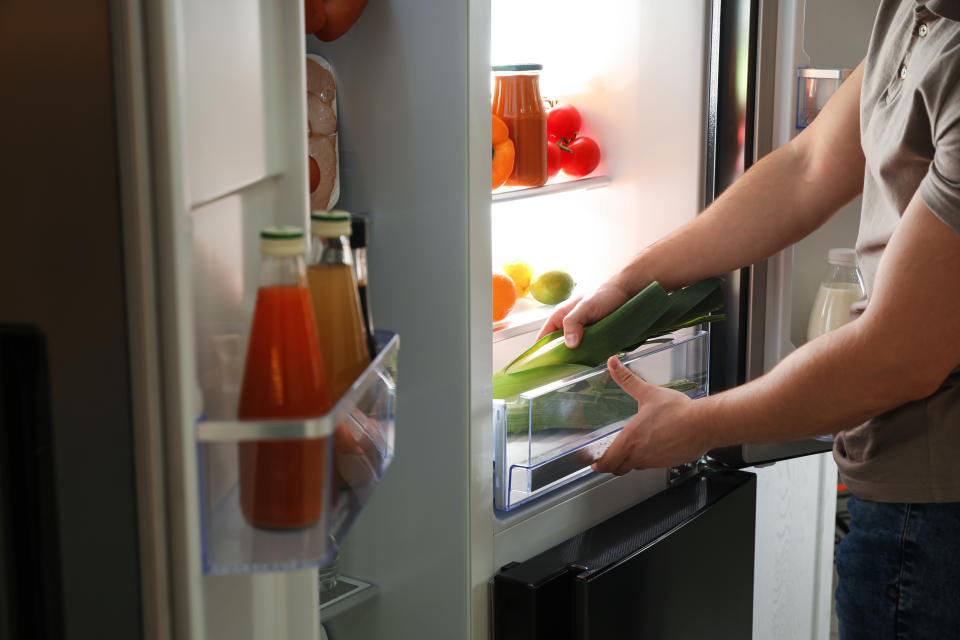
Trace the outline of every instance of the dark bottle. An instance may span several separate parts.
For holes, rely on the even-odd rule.
[[[352,216],[351,223],[351,245],[353,253],[353,262],[358,288],[362,314],[366,332],[367,333],[371,359],[376,356],[376,348],[374,336],[374,326],[367,293],[368,283],[367,250],[366,236],[367,232],[367,220],[361,216]]]

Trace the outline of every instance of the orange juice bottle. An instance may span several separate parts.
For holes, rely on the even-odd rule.
[[[274,419],[315,417],[329,412],[331,405],[306,279],[304,262],[305,242],[303,230],[294,228],[269,228],[261,231],[261,252],[260,283],[250,336],[238,409],[238,419]],[[325,437],[303,440],[277,440],[239,443],[238,459],[241,508],[245,518],[254,526],[276,529],[301,528],[315,523],[322,516],[327,453]]]
[[[370,362],[366,331],[362,315],[349,240],[351,229],[350,214],[340,211],[314,213],[311,217],[312,244],[307,275],[321,350],[332,401],[336,403],[363,372]]]

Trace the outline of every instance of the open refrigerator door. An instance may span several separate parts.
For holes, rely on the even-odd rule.
[[[154,503],[155,553],[171,588],[173,636],[187,638],[318,637],[321,618],[315,568],[330,555],[326,538],[263,546],[237,516],[233,476],[237,444],[248,439],[329,438],[338,423],[352,419],[375,443],[369,458],[379,478],[397,443],[398,456],[377,492],[347,496],[365,510],[343,548],[343,571],[381,586],[375,604],[338,611],[330,630],[348,637],[488,637],[490,606],[487,582],[508,562],[526,560],[669,488],[677,475],[663,468],[612,478],[591,473],[588,466],[631,412],[598,368],[528,391],[512,403],[493,403],[492,375],[529,346],[554,302],[523,300],[499,327],[492,322],[490,272],[518,262],[529,264],[533,277],[562,270],[576,286],[570,296],[594,287],[638,250],[688,221],[749,164],[755,144],[751,110],[760,106],[754,71],[760,3],[594,3],[518,3],[501,0],[446,3],[418,0],[371,3],[351,30],[333,43],[305,36],[301,3],[184,1],[146,7],[130,20],[129,33],[148,33],[146,44],[134,37],[127,50],[145,49],[138,97],[151,96],[150,122],[139,130],[152,169],[141,185],[155,212],[137,245],[155,252],[156,311],[164,425],[149,455],[152,482],[169,496]],[[329,147],[340,166],[326,203],[370,214],[371,303],[382,323],[404,337],[404,357],[389,340],[346,406],[302,420],[248,424],[236,420],[237,367],[254,304],[256,232],[267,225],[306,226],[312,182],[309,139],[306,54],[327,59],[338,83],[336,144]],[[542,94],[553,102],[575,105],[602,158],[595,170],[528,189],[510,188],[491,194],[491,65],[542,64]],[[783,293],[757,270],[727,275],[727,320],[708,331],[695,326],[627,357],[630,366],[660,384],[683,384],[692,397],[745,380],[750,362],[770,358],[753,337],[764,332],[750,312]],[[404,365],[404,410],[396,444],[392,433],[396,362]],[[337,528],[332,494],[321,521]],[[210,540],[227,541],[211,554]]]

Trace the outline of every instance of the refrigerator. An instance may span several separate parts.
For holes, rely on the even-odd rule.
[[[532,343],[545,311],[536,309],[493,332],[489,271],[514,258],[573,273],[580,292],[596,285],[635,252],[694,217],[756,159],[787,138],[806,6],[784,0],[583,3],[497,0],[372,0],[348,33],[330,44],[303,34],[303,7],[298,1],[180,0],[161,3],[87,2],[53,13],[26,1],[5,4],[0,25],[18,25],[5,41],[4,70],[23,90],[9,105],[18,162],[5,158],[12,188],[2,255],[5,298],[0,310],[3,441],[1,637],[234,638],[544,638],[543,619],[563,638],[614,637],[609,629],[628,629],[654,637],[686,637],[697,629],[746,638],[755,628],[754,537],[763,518],[762,474],[739,470],[829,451],[828,440],[730,448],[674,469],[647,470],[616,478],[590,473],[588,465],[623,424],[602,424],[593,437],[544,438],[510,432],[508,407],[492,401],[491,374]],[[371,307],[385,350],[342,417],[352,415],[367,391],[389,401],[372,419],[377,439],[375,480],[350,496],[351,509],[335,543],[294,537],[278,557],[256,555],[276,543],[218,535],[218,508],[232,499],[234,447],[242,440],[329,434],[333,418],[282,425],[246,425],[236,420],[237,376],[257,290],[257,231],[267,225],[306,226],[308,218],[305,54],[327,58],[337,80],[340,207],[367,219]],[[793,265],[790,253],[724,276],[726,320],[637,353],[630,365],[652,378],[693,377],[692,395],[715,393],[760,375],[790,349]],[[581,183],[491,195],[489,166],[491,63],[543,63],[543,93],[578,106],[604,157],[597,171]],[[328,559],[339,545],[342,572],[361,586],[354,597],[321,610],[316,567]],[[562,574],[564,601],[527,589],[537,576]],[[54,188],[43,168],[56,148],[68,149]],[[566,384],[531,395],[531,402],[552,401]]]

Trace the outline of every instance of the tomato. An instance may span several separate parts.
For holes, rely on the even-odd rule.
[[[305,26],[305,33],[310,34],[320,30],[323,27],[326,20],[326,12],[323,0],[304,0]]]
[[[322,26],[314,35],[324,42],[330,42],[342,36],[357,20],[367,4],[367,0],[323,0],[325,19]]]
[[[562,165],[562,156],[564,155],[557,143],[558,142],[556,136],[548,136],[547,151],[548,177],[551,178],[557,175],[561,169]]]
[[[548,112],[547,119],[547,129],[548,135],[554,135],[559,139],[573,140],[580,129],[582,121],[580,114],[576,108],[568,104],[562,104],[553,108]]]
[[[578,137],[563,150],[562,157],[562,168],[565,173],[573,177],[583,177],[589,174],[600,164],[600,151],[596,142],[590,138],[584,137]]]

